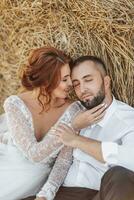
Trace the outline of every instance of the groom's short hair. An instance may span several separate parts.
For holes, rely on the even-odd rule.
[[[106,66],[103,60],[100,58],[99,57],[86,55],[87,56],[82,56],[77,58],[77,59],[72,62],[71,66],[71,70],[73,70],[73,68],[77,66],[86,61],[91,61],[97,65],[95,66],[97,66],[99,71],[100,71],[103,76],[107,75],[107,71]]]

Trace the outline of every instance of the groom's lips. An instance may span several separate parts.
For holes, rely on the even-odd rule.
[[[81,99],[85,101],[85,100],[89,100],[91,96],[92,98],[92,95],[91,95],[83,95]]]

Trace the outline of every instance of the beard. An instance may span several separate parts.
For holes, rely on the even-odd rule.
[[[102,85],[100,89],[98,92],[95,97],[91,100],[89,100],[83,101],[79,99],[79,100],[84,107],[88,110],[93,108],[97,106],[102,103],[105,98],[105,95],[104,88]]]

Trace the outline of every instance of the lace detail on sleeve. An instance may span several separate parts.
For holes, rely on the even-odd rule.
[[[7,134],[7,126],[5,113],[3,114],[1,114],[0,117],[0,143],[7,144],[8,140],[7,136],[6,138]]]
[[[51,128],[50,130],[45,136],[42,141],[38,142],[37,141],[34,135],[34,131],[31,116],[26,109],[24,105],[19,98],[20,97],[14,96],[9,96],[11,97],[7,98],[4,104],[4,108],[6,113],[8,129],[9,129],[12,139],[14,143],[23,154],[30,160],[34,162],[41,162],[45,163],[52,157],[57,155],[59,151],[63,148],[63,144],[60,143],[57,139],[57,137],[50,133],[52,132]],[[67,122],[68,123],[71,119],[71,117],[78,111],[78,107],[77,103],[76,106],[72,104],[63,115],[60,119],[62,122],[62,120]],[[58,121],[56,124],[58,124],[59,120]],[[68,114],[71,113],[70,115]]]
[[[53,168],[46,183],[44,185],[41,190],[37,195],[39,197],[44,197],[48,200],[53,200],[59,188],[62,184],[67,173],[72,162],[72,149],[69,147],[64,147],[59,154],[57,158]]]
[[[71,165],[72,161],[72,148],[68,147],[65,146],[61,151],[58,156],[51,172],[46,183],[44,185],[41,190],[37,195],[37,197],[44,197],[48,200],[53,200],[59,188],[62,184],[63,183],[69,169]],[[71,126],[71,122],[73,119],[78,113],[82,109],[80,104],[77,102],[76,102],[71,105],[71,106],[65,113],[59,121],[69,125],[70,126]]]
[[[4,143],[3,140],[3,136],[4,135],[0,134],[0,143]]]
[[[0,134],[0,143],[7,144],[8,140],[6,136],[5,138],[5,134]]]

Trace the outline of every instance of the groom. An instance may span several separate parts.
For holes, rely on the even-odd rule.
[[[77,59],[72,66],[72,82],[76,93],[82,105],[88,109],[90,109],[102,103],[107,105],[105,116],[101,121],[93,125],[89,126],[88,121],[88,110],[78,115],[73,124],[74,128],[81,130],[79,135],[75,135],[69,127],[63,125],[57,130],[57,134],[62,142],[66,145],[74,148],[73,155],[73,162],[65,179],[63,185],[59,190],[54,200],[134,200],[134,158],[134,108],[120,101],[118,101],[112,96],[110,85],[110,78],[107,74],[105,65],[101,59],[91,56],[85,56]]]
[[[91,56],[84,56],[77,59],[72,66],[72,82],[76,93],[81,103],[87,110],[77,115],[72,125],[77,131],[81,130],[79,135],[74,134],[71,128],[62,124],[57,130],[57,134],[60,139],[65,145],[73,147],[73,162],[64,181],[63,185],[59,190],[54,200],[134,200],[134,147],[134,109],[121,101],[117,101],[112,95],[110,85],[110,78],[107,74],[105,65],[101,59]],[[100,121],[96,118],[97,123],[89,126],[88,113],[88,109],[93,108],[102,103],[105,103],[106,109],[104,118]],[[93,113],[94,117],[95,113]]]

